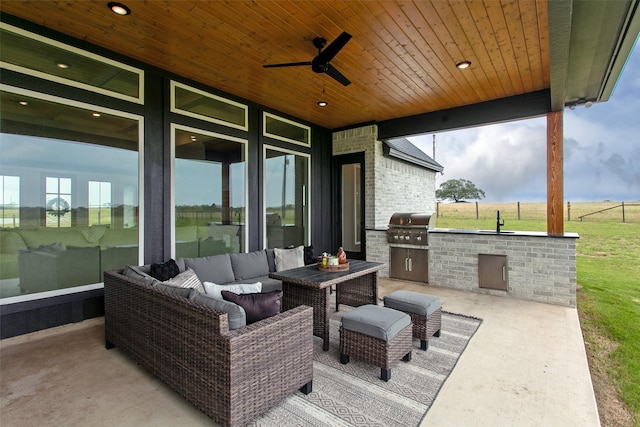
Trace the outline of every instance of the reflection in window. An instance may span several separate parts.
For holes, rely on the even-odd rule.
[[[19,218],[15,227],[0,229],[0,297],[18,296],[102,282],[103,271],[139,264],[138,197],[138,148],[140,137],[140,117],[103,109],[98,115],[95,107],[20,89],[10,88],[0,94],[0,175],[16,177],[3,193],[5,201],[9,196],[13,209],[3,211],[3,222],[7,222],[9,216]]]
[[[245,252],[246,221],[246,158],[244,141],[225,136],[187,128],[176,125],[174,137],[175,143],[175,179],[174,183],[175,215],[175,257],[199,257],[226,253]]]
[[[45,198],[46,208],[46,226],[59,228],[71,226],[70,214],[71,208],[71,179],[66,178],[46,177],[46,194]]]
[[[0,175],[0,205],[2,223],[0,225],[1,228],[14,228],[19,226],[20,191],[19,190],[20,178],[16,176],[4,176]]]
[[[310,165],[309,156],[273,148],[265,148],[264,184],[266,247],[270,248],[305,245],[309,245],[309,199],[308,188]]]
[[[88,181],[88,204],[89,210],[88,214],[89,220],[89,225],[102,224],[111,224],[111,182]]]

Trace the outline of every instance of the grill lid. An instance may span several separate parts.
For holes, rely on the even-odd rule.
[[[391,217],[389,223],[389,227],[404,227],[427,228],[427,229],[435,227],[435,218],[433,215],[424,213],[394,213]]]

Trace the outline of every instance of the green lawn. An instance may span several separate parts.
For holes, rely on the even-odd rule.
[[[640,222],[634,211],[633,216],[624,223],[611,217],[594,215],[583,222],[577,221],[565,222],[565,232],[576,232],[580,236],[577,242],[577,281],[583,288],[578,297],[578,305],[585,341],[591,345],[597,346],[593,332],[604,336],[613,343],[608,354],[600,354],[602,365],[597,369],[603,369],[614,384],[624,403],[632,413],[636,425],[640,425]],[[476,220],[475,207],[448,205],[440,205],[441,216],[437,218],[437,228],[495,229],[495,216],[482,214]],[[546,231],[546,218],[519,220],[512,218],[506,220],[505,230]],[[493,203],[492,209],[501,207]],[[595,351],[606,351],[595,347]]]

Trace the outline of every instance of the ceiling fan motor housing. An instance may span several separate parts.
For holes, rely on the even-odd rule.
[[[312,60],[311,69],[316,73],[325,73],[328,69],[328,64],[327,62],[323,62],[318,59],[318,57],[317,57]]]

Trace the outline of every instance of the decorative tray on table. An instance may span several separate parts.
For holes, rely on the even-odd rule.
[[[317,265],[317,268],[322,271],[335,272],[341,271],[345,271],[349,270],[349,264],[348,262],[343,264],[333,265],[323,265],[321,260]]]

